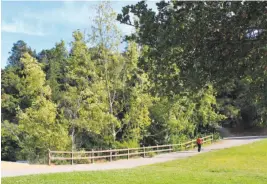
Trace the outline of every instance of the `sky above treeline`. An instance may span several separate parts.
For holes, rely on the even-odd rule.
[[[7,63],[7,58],[9,57],[9,53],[14,43],[20,40],[24,41],[33,49],[38,53],[43,49],[49,49],[54,47],[55,43],[63,40],[69,44],[72,40],[72,32],[78,29],[84,32],[89,33],[92,25],[92,19],[95,15],[95,8],[101,1],[56,1],[58,2],[50,1],[29,1],[25,2],[21,1],[12,2],[6,1],[2,1],[2,23],[1,30],[2,34],[1,61],[1,68],[5,67]],[[139,1],[110,1],[115,12],[120,13],[122,8],[127,5],[135,4]],[[124,35],[129,34],[134,31],[131,26],[123,25],[118,23],[119,27]],[[148,6],[153,9],[156,9],[155,1],[148,1]]]

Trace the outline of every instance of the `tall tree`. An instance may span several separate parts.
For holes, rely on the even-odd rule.
[[[109,116],[110,114],[109,124],[112,130],[106,130],[104,134],[111,138],[110,141],[112,145],[117,141],[125,141],[125,144],[130,141],[134,142],[137,146],[146,133],[145,132],[150,123],[149,112],[149,107],[152,102],[148,89],[149,81],[144,71],[139,69],[138,64],[139,52],[136,43],[128,43],[127,51],[123,54],[120,54],[118,47],[122,37],[116,24],[116,15],[112,9],[109,2],[102,2],[97,9],[97,15],[94,20],[95,26],[92,28],[93,32],[90,36],[92,43],[96,49],[93,57],[96,64],[98,75],[104,84],[109,108]]]
[[[155,92],[163,94],[176,94],[188,88],[191,90],[199,90],[209,83],[213,85],[216,90],[220,92],[225,84],[229,83],[234,79],[237,81],[249,78],[256,79],[252,77],[257,67],[264,68],[264,64],[261,62],[264,55],[264,49],[266,46],[266,29],[267,25],[266,18],[266,2],[182,2],[178,1],[164,2],[164,1],[157,3],[158,13],[147,7],[145,0],[134,5],[123,7],[122,13],[117,18],[121,23],[133,26],[139,31],[127,38],[136,40],[142,47],[146,48],[146,57],[149,59],[143,59],[141,65],[148,73],[155,84]],[[252,90],[248,90],[250,93],[244,94],[254,102],[255,98],[250,95]],[[131,22],[130,13],[137,17],[134,22]],[[259,88],[251,94],[261,93]],[[260,78],[265,78],[262,74]]]
[[[123,59],[120,55],[118,51],[118,47],[121,40],[121,35],[118,28],[116,24],[116,15],[114,11],[113,11],[109,2],[102,2],[96,9],[97,14],[94,20],[95,25],[92,28],[92,35],[88,37],[90,37],[92,42],[97,49],[96,63],[98,67],[98,73],[100,77],[104,82],[105,88],[107,95],[107,99],[109,107],[109,112],[110,118],[109,123],[111,127],[111,133],[113,142],[117,141],[116,140],[117,129],[120,129],[121,127],[120,123],[116,117],[115,119],[116,114],[119,113],[120,109],[116,109],[115,104],[116,99],[118,96],[118,91],[121,90],[122,84],[120,80],[122,69],[123,63]]]
[[[38,157],[44,158],[46,153],[48,149],[65,149],[68,144],[68,139],[66,130],[64,124],[60,123],[56,120],[56,106],[51,100],[51,91],[50,87],[46,84],[45,75],[41,68],[36,59],[32,58],[29,54],[25,53],[21,61],[23,65],[23,70],[20,72],[23,76],[23,80],[22,82],[25,87],[25,90],[20,92],[21,95],[31,98],[31,104],[28,108],[19,111],[18,115],[19,123],[19,127],[24,134],[24,141],[22,145],[23,149],[22,151],[22,155],[29,159],[39,159]]]
[[[60,101],[60,107],[64,116],[64,120],[68,122],[70,132],[72,140],[72,149],[75,149],[77,144],[76,144],[78,140],[75,140],[77,134],[84,131],[99,134],[105,125],[106,120],[109,116],[105,113],[109,107],[105,105],[105,96],[102,96],[103,92],[103,84],[100,82],[98,82],[98,76],[96,75],[95,66],[94,62],[91,59],[85,40],[84,36],[80,31],[75,31],[73,34],[74,40],[71,44],[71,50],[70,55],[67,61],[66,72],[66,78],[65,91],[61,100]]]
[[[65,74],[66,66],[66,62],[68,55],[68,53],[66,49],[64,41],[60,41],[62,42],[56,44],[55,49],[54,47],[52,57],[49,61],[49,68],[47,73],[47,77],[48,83],[51,87],[52,93],[52,99],[56,102],[58,102],[61,96],[61,94],[64,90]]]
[[[18,137],[21,133],[18,129],[17,124],[18,126],[17,109],[19,107],[22,109],[28,108],[30,104],[28,99],[20,94],[20,91],[22,91],[26,88],[23,84],[23,80],[22,76],[20,72],[22,69],[23,65],[20,60],[24,53],[28,52],[35,58],[35,51],[31,50],[23,40],[18,40],[12,47],[6,68],[1,70],[1,97],[2,101],[1,106],[1,119],[2,125],[1,123],[2,130],[1,135],[3,138],[1,142],[3,149],[1,155],[3,156],[2,158],[9,160],[15,160],[17,152],[19,152],[20,148],[19,143],[20,145],[20,140]]]
[[[149,92],[150,86],[150,81],[147,75],[143,70],[138,67],[139,58],[140,54],[136,43],[129,41],[127,50],[124,57],[125,59],[123,70],[122,79],[123,84],[121,102],[125,113],[124,113],[122,121],[123,135],[124,141],[134,141],[137,145],[141,141],[143,142],[144,137],[148,134],[147,129],[151,122],[149,109],[152,105],[153,99]]]
[[[14,43],[10,53],[11,54],[9,58],[8,59],[8,64],[6,68],[2,70],[1,71],[2,76],[1,81],[2,103],[1,110],[2,108],[2,120],[7,120],[13,123],[17,123],[16,114],[16,109],[19,105],[21,108],[25,108],[28,106],[28,102],[21,97],[19,92],[23,90],[26,87],[22,85],[22,76],[20,72],[22,68],[22,64],[20,60],[24,53],[30,53],[34,58],[35,56],[35,52],[30,49],[24,41],[19,40],[18,42]]]

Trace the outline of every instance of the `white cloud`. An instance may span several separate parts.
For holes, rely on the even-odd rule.
[[[65,2],[62,2],[61,6],[56,8],[32,10],[24,10],[24,12],[20,13],[20,16],[14,18],[11,22],[3,20],[2,25],[2,31],[4,32],[21,33],[31,35],[42,36],[47,35],[48,30],[51,34],[53,32],[55,33],[65,28],[78,29],[90,29],[92,24],[92,18],[96,15],[95,8],[99,1],[90,2],[88,1],[82,2],[69,1]],[[121,13],[121,8],[127,4],[134,4],[138,1],[131,1],[129,2],[117,2],[111,3],[114,9],[117,13]],[[134,28],[130,26],[120,24],[119,27],[123,34],[129,34],[133,32]],[[148,2],[149,6],[155,10],[155,2]]]
[[[11,17],[11,22],[4,19],[2,21],[2,26],[1,28],[2,32],[17,33],[39,36],[43,36],[47,35],[47,32],[53,32],[61,26],[58,25],[64,26],[68,26],[72,28],[74,27],[78,29],[79,28],[89,28],[90,23],[89,17],[93,15],[90,12],[90,7],[84,1],[83,3],[79,2],[64,2],[62,6],[58,8],[47,9],[29,10],[25,10],[19,14],[21,16],[15,16]]]
[[[25,12],[24,16],[29,19],[45,23],[54,24],[70,25],[73,26],[73,25],[80,26],[88,26],[89,24],[90,19],[89,19],[92,15],[92,11],[90,11],[90,6],[85,2],[74,2],[70,1],[72,2],[64,2],[62,7],[51,9],[45,11],[33,12]]]
[[[29,12],[25,12],[24,15],[25,18],[30,19],[34,21],[41,22],[44,24],[55,27],[57,27],[53,25],[57,25],[59,24],[65,27],[66,26],[78,29],[90,29],[92,25],[92,20],[96,14],[95,7],[101,2],[75,2],[72,1],[68,2],[64,2],[62,6],[57,8],[51,9],[41,12],[32,12],[34,11]],[[134,28],[130,26],[124,25],[118,23],[121,30],[123,34],[129,34],[133,32]],[[120,13],[122,7],[118,6],[117,2],[111,7],[113,7],[115,12]]]
[[[26,34],[28,35],[43,36],[45,35],[40,26],[40,24],[31,24],[27,23],[22,20],[13,20],[10,22],[3,21],[2,23],[2,27],[1,28],[2,32],[17,33]]]

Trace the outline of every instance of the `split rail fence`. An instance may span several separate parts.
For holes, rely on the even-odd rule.
[[[74,160],[87,160],[87,163],[93,163],[97,161],[98,160],[106,160],[111,161],[119,159],[117,158],[128,159],[134,157],[145,157],[157,153],[171,152],[178,151],[193,149],[196,145],[196,140],[192,140],[184,143],[174,144],[162,145],[134,148],[116,149],[102,150],[80,151],[54,151],[48,150],[48,164],[51,165],[52,161],[59,160],[71,161],[72,166],[74,164]],[[215,140],[213,135],[209,135],[209,136],[202,137],[203,141],[203,144],[207,143],[211,143]]]

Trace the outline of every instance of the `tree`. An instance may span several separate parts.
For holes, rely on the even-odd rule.
[[[49,69],[47,73],[47,77],[48,83],[51,87],[52,93],[52,97],[53,101],[58,102],[61,96],[61,94],[64,90],[65,74],[65,69],[66,71],[65,65],[66,67],[66,62],[68,54],[67,50],[66,50],[64,41],[60,41],[62,42],[56,44],[55,49],[54,47],[52,57],[49,61]]]
[[[28,53],[33,57],[36,57],[36,55],[35,51],[32,51],[30,47],[28,47],[26,43],[24,41],[20,40],[15,43],[14,43],[10,53],[11,55],[8,59],[8,66],[20,66],[20,60],[23,55],[23,54]]]
[[[56,121],[56,106],[51,100],[51,90],[49,86],[45,84],[45,75],[41,68],[36,59],[32,58],[29,54],[25,53],[21,61],[23,65],[23,69],[20,73],[24,76],[23,79],[23,85],[25,86],[25,90],[20,92],[21,95],[27,97],[31,99],[31,104],[28,108],[19,111],[18,115],[19,123],[19,127],[24,134],[24,141],[22,145],[23,149],[21,154],[30,160],[34,159],[38,159],[38,157],[44,158],[45,154],[48,149],[65,149],[68,144],[68,139],[66,130],[65,125]]]
[[[20,143],[21,145],[21,141],[19,137],[20,137],[21,133],[17,125],[13,123],[11,123],[6,120],[1,122],[1,159],[3,160],[12,161],[16,161],[17,157],[17,156],[21,150]]]
[[[122,13],[116,17],[121,23],[133,26],[139,31],[126,39],[134,40],[146,49],[145,59],[141,59],[142,62],[140,66],[146,70],[155,84],[155,92],[163,94],[176,94],[187,89],[198,91],[207,84],[212,84],[219,94],[225,84],[230,83],[234,78],[236,81],[249,79],[257,80],[254,77],[256,68],[264,68],[264,64],[261,62],[264,55],[264,49],[266,46],[266,12],[266,2],[179,2],[173,1],[166,3],[164,1],[157,3],[158,13],[148,8],[143,0],[135,5],[127,6],[123,8]],[[131,22],[130,13],[137,17],[134,22]],[[255,98],[248,94],[244,94],[254,102]],[[260,90],[251,92],[252,94],[261,93]],[[264,78],[263,72],[259,72],[262,76],[259,78]],[[253,82],[247,85],[252,87]]]
[[[122,121],[123,135],[124,141],[134,141],[137,145],[141,141],[143,141],[144,137],[148,135],[147,129],[151,122],[149,108],[151,107],[154,100],[150,93],[149,94],[150,83],[149,79],[146,73],[142,69],[138,68],[138,64],[139,52],[137,46],[137,44],[133,42],[129,42],[128,45],[127,51],[124,56],[125,60],[123,70],[123,75],[122,79],[123,85],[122,94],[122,98],[121,102],[123,106],[124,112]]]
[[[8,66],[3,70],[1,70],[2,78],[1,77],[2,107],[1,105],[2,112],[2,120],[8,120],[8,121],[13,123],[17,123],[16,114],[16,109],[19,105],[21,108],[25,108],[28,106],[28,102],[21,97],[19,92],[24,90],[25,86],[22,85],[22,76],[20,72],[22,68],[22,64],[20,60],[20,59],[24,53],[29,52],[33,57],[35,56],[35,52],[30,49],[24,41],[19,40],[18,42],[14,43],[10,53],[11,54],[9,58],[8,59]]]
[[[165,73],[172,73],[172,67],[165,68],[169,66],[177,65],[180,70],[181,79],[188,85],[195,86],[202,86],[208,81],[218,85],[232,77],[238,78],[243,77],[247,70],[254,68],[259,61],[257,58],[258,48],[265,46],[266,33],[265,29],[266,21],[266,14],[261,13],[265,11],[266,3],[262,2],[171,2],[167,3],[163,2],[157,3],[159,12],[157,14],[151,9],[149,9],[143,0],[135,5],[125,7],[122,13],[117,17],[120,22],[126,24],[130,24],[136,27],[139,31],[131,37],[139,43],[150,47],[150,56],[155,64],[155,76],[160,75],[160,80],[164,80]],[[130,12],[139,18],[134,23],[130,22]],[[253,57],[253,62],[247,62],[246,58],[253,53]],[[228,73],[227,77],[224,73]]]
[[[116,15],[108,2],[102,2],[97,9],[97,15],[94,20],[95,26],[92,28],[93,32],[89,36],[93,46],[95,47],[92,57],[96,64],[96,70],[100,79],[105,86],[110,118],[108,123],[112,130],[107,130],[102,134],[109,139],[107,140],[111,145],[118,144],[124,145],[131,142],[137,146],[146,134],[145,132],[150,123],[149,112],[149,108],[152,102],[152,99],[148,90],[149,81],[144,71],[138,68],[138,62],[139,52],[135,43],[128,43],[128,47],[126,52],[122,54],[119,53],[118,46],[122,38],[115,21],[115,17]]]
[[[197,92],[191,92],[189,91],[174,95],[172,98],[166,96],[158,98],[155,104],[151,109],[151,116],[152,122],[150,128],[150,134],[147,140],[153,144],[158,144],[177,143],[181,141],[185,141],[194,137],[200,134],[211,132],[218,123],[226,118],[222,115],[216,112],[216,101],[214,89],[209,85],[202,89]]]
[[[65,90],[59,106],[62,112],[64,117],[61,121],[67,121],[69,128],[72,140],[72,149],[76,149],[76,144],[78,140],[75,140],[76,135],[83,131],[91,133],[100,134],[105,125],[106,119],[110,117],[107,113],[108,107],[105,103],[105,95],[103,96],[104,87],[102,83],[98,81],[98,77],[96,74],[95,64],[91,59],[91,57],[85,41],[84,36],[81,32],[77,31],[73,33],[74,40],[71,45],[71,52],[69,57],[67,61],[66,72],[66,77]]]
[[[6,68],[1,70],[2,77],[1,80],[1,97],[2,101],[1,106],[1,112],[2,130],[1,134],[2,138],[1,144],[4,149],[1,154],[3,159],[10,160],[15,160],[18,152],[20,151],[20,141],[18,137],[22,134],[18,129],[17,107],[19,107],[22,109],[28,108],[30,104],[28,99],[20,95],[20,91],[23,91],[25,88],[22,81],[23,81],[22,76],[20,72],[23,66],[20,59],[24,53],[29,52],[35,58],[35,51],[31,50],[24,41],[20,40],[13,44],[10,54],[11,54],[8,60],[8,64]]]
[[[102,2],[96,9],[97,14],[94,20],[95,26],[92,27],[92,36],[89,36],[92,42],[97,49],[97,54],[95,58],[96,64],[98,68],[97,70],[99,76],[102,80],[105,87],[109,109],[109,123],[111,127],[111,131],[112,139],[111,141],[115,142],[118,131],[117,130],[121,128],[121,124],[115,116],[120,112],[120,109],[116,109],[115,102],[118,96],[118,91],[120,91],[122,87],[122,84],[120,80],[122,69],[123,63],[123,59],[120,55],[118,51],[118,46],[121,40],[121,36],[119,31],[116,25],[116,14],[112,9],[109,2]],[[111,134],[107,133],[108,137]]]

